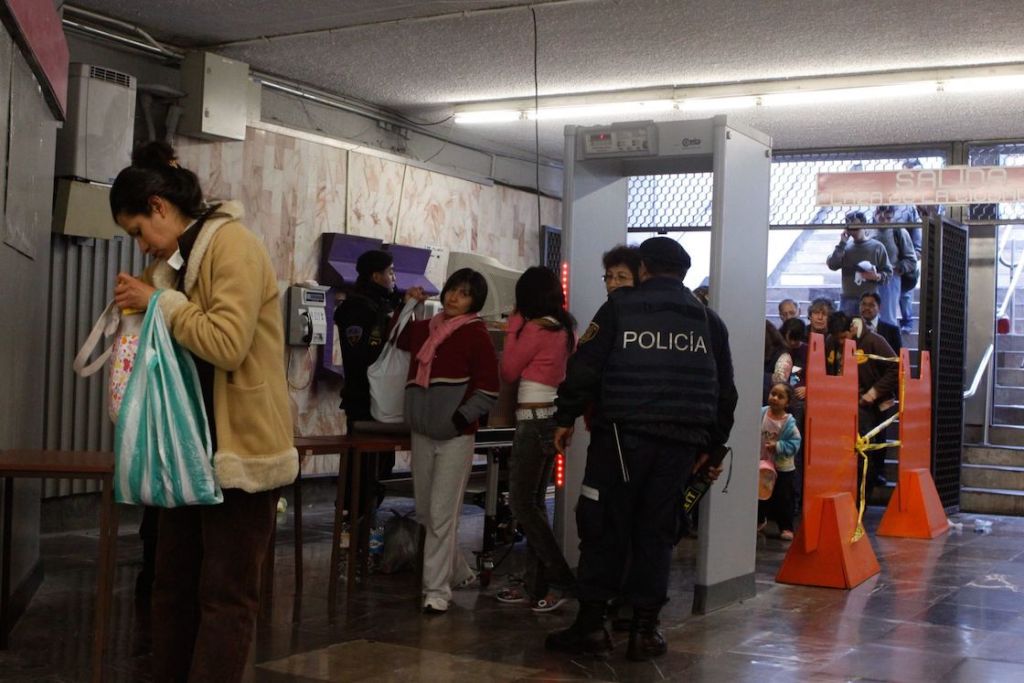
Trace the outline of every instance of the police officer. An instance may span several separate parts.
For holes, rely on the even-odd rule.
[[[345,410],[349,431],[358,430],[361,423],[372,421],[370,391],[367,369],[380,356],[396,311],[402,300],[395,292],[396,278],[391,254],[381,250],[369,250],[360,255],[356,262],[357,280],[352,290],[347,293],[344,301],[335,309],[334,320],[340,340],[344,373],[344,382],[341,392],[341,407]],[[378,454],[378,471],[364,470],[365,481],[362,488],[368,499],[378,489],[377,478],[390,476],[396,458],[393,452]]]
[[[640,244],[640,286],[614,290],[582,336],[556,400],[556,447],[563,453],[571,437],[575,420],[589,403],[595,403],[586,468],[576,513],[581,551],[578,570],[579,612],[570,628],[548,634],[545,648],[572,653],[605,655],[613,648],[605,623],[607,603],[624,589],[634,608],[627,657],[640,662],[666,653],[666,645],[658,627],[659,612],[667,600],[669,570],[684,485],[713,447],[726,443],[737,399],[726,327],[715,313],[707,308],[681,283],[690,265],[690,257],[680,244],[666,237],[654,237]]]

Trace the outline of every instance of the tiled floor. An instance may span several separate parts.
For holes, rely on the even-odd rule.
[[[448,615],[429,617],[418,613],[418,586],[412,574],[375,575],[329,619],[326,607],[326,570],[329,555],[330,505],[318,505],[306,512],[305,596],[294,599],[289,516],[280,518],[275,594],[261,621],[254,653],[253,681],[273,683],[324,681],[522,681],[527,680],[686,681],[1022,681],[1024,670],[1024,518],[996,518],[991,534],[973,534],[971,516],[961,515],[965,529],[931,541],[871,538],[883,571],[852,591],[790,586],[773,582],[786,546],[772,539],[758,541],[757,598],[707,616],[690,616],[694,540],[681,543],[672,581],[675,589],[663,615],[670,653],[648,664],[627,663],[623,635],[616,634],[617,650],[607,662],[549,654],[542,647],[544,633],[570,623],[573,609],[539,616],[524,608],[500,605],[491,595],[503,582],[499,575],[488,590],[459,591]],[[12,635],[12,650],[0,653],[0,681],[66,681],[87,679],[93,594],[95,534],[69,533],[46,537],[42,543],[47,578]],[[135,607],[132,587],[141,552],[130,528],[121,530],[113,637],[107,671],[110,681],[149,681],[146,615]],[[461,537],[467,553],[480,545],[482,512],[466,506]],[[497,568],[500,576],[516,569],[523,550],[519,547]],[[873,531],[882,509],[869,509],[868,528]],[[384,505],[408,508],[409,501],[389,498]]]

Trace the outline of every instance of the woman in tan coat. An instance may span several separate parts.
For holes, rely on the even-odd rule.
[[[236,202],[206,205],[195,174],[171,164],[147,162],[121,170],[110,192],[113,218],[155,261],[140,278],[119,273],[114,298],[121,307],[145,309],[156,289],[164,290],[158,302],[173,338],[194,355],[213,440],[215,474],[225,496],[222,505],[161,510],[152,606],[154,673],[156,681],[238,681],[243,677],[258,607],[260,570],[273,528],[279,487],[292,483],[297,473],[298,459],[292,440],[292,422],[285,378],[282,317],[275,273],[262,242],[241,224],[242,210]]]

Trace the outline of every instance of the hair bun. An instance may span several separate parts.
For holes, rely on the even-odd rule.
[[[173,147],[165,141],[158,140],[141,143],[134,148],[131,157],[131,165],[140,168],[160,169],[170,167],[177,167],[177,156]]]

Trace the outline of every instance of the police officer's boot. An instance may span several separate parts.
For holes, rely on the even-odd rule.
[[[641,607],[633,606],[633,616],[628,643],[627,658],[632,661],[646,661],[665,654],[667,650],[667,645],[662,634],[658,629],[660,608]]]
[[[609,602],[607,616],[611,623],[611,631],[618,633],[628,633],[630,629],[632,621],[631,616],[631,607],[627,606],[623,597],[620,596],[613,599]]]
[[[552,632],[547,635],[545,642],[545,649],[575,654],[589,654],[598,657],[605,657],[612,651],[613,646],[610,635],[605,625],[606,604],[601,601],[581,601],[575,622],[569,628]]]

